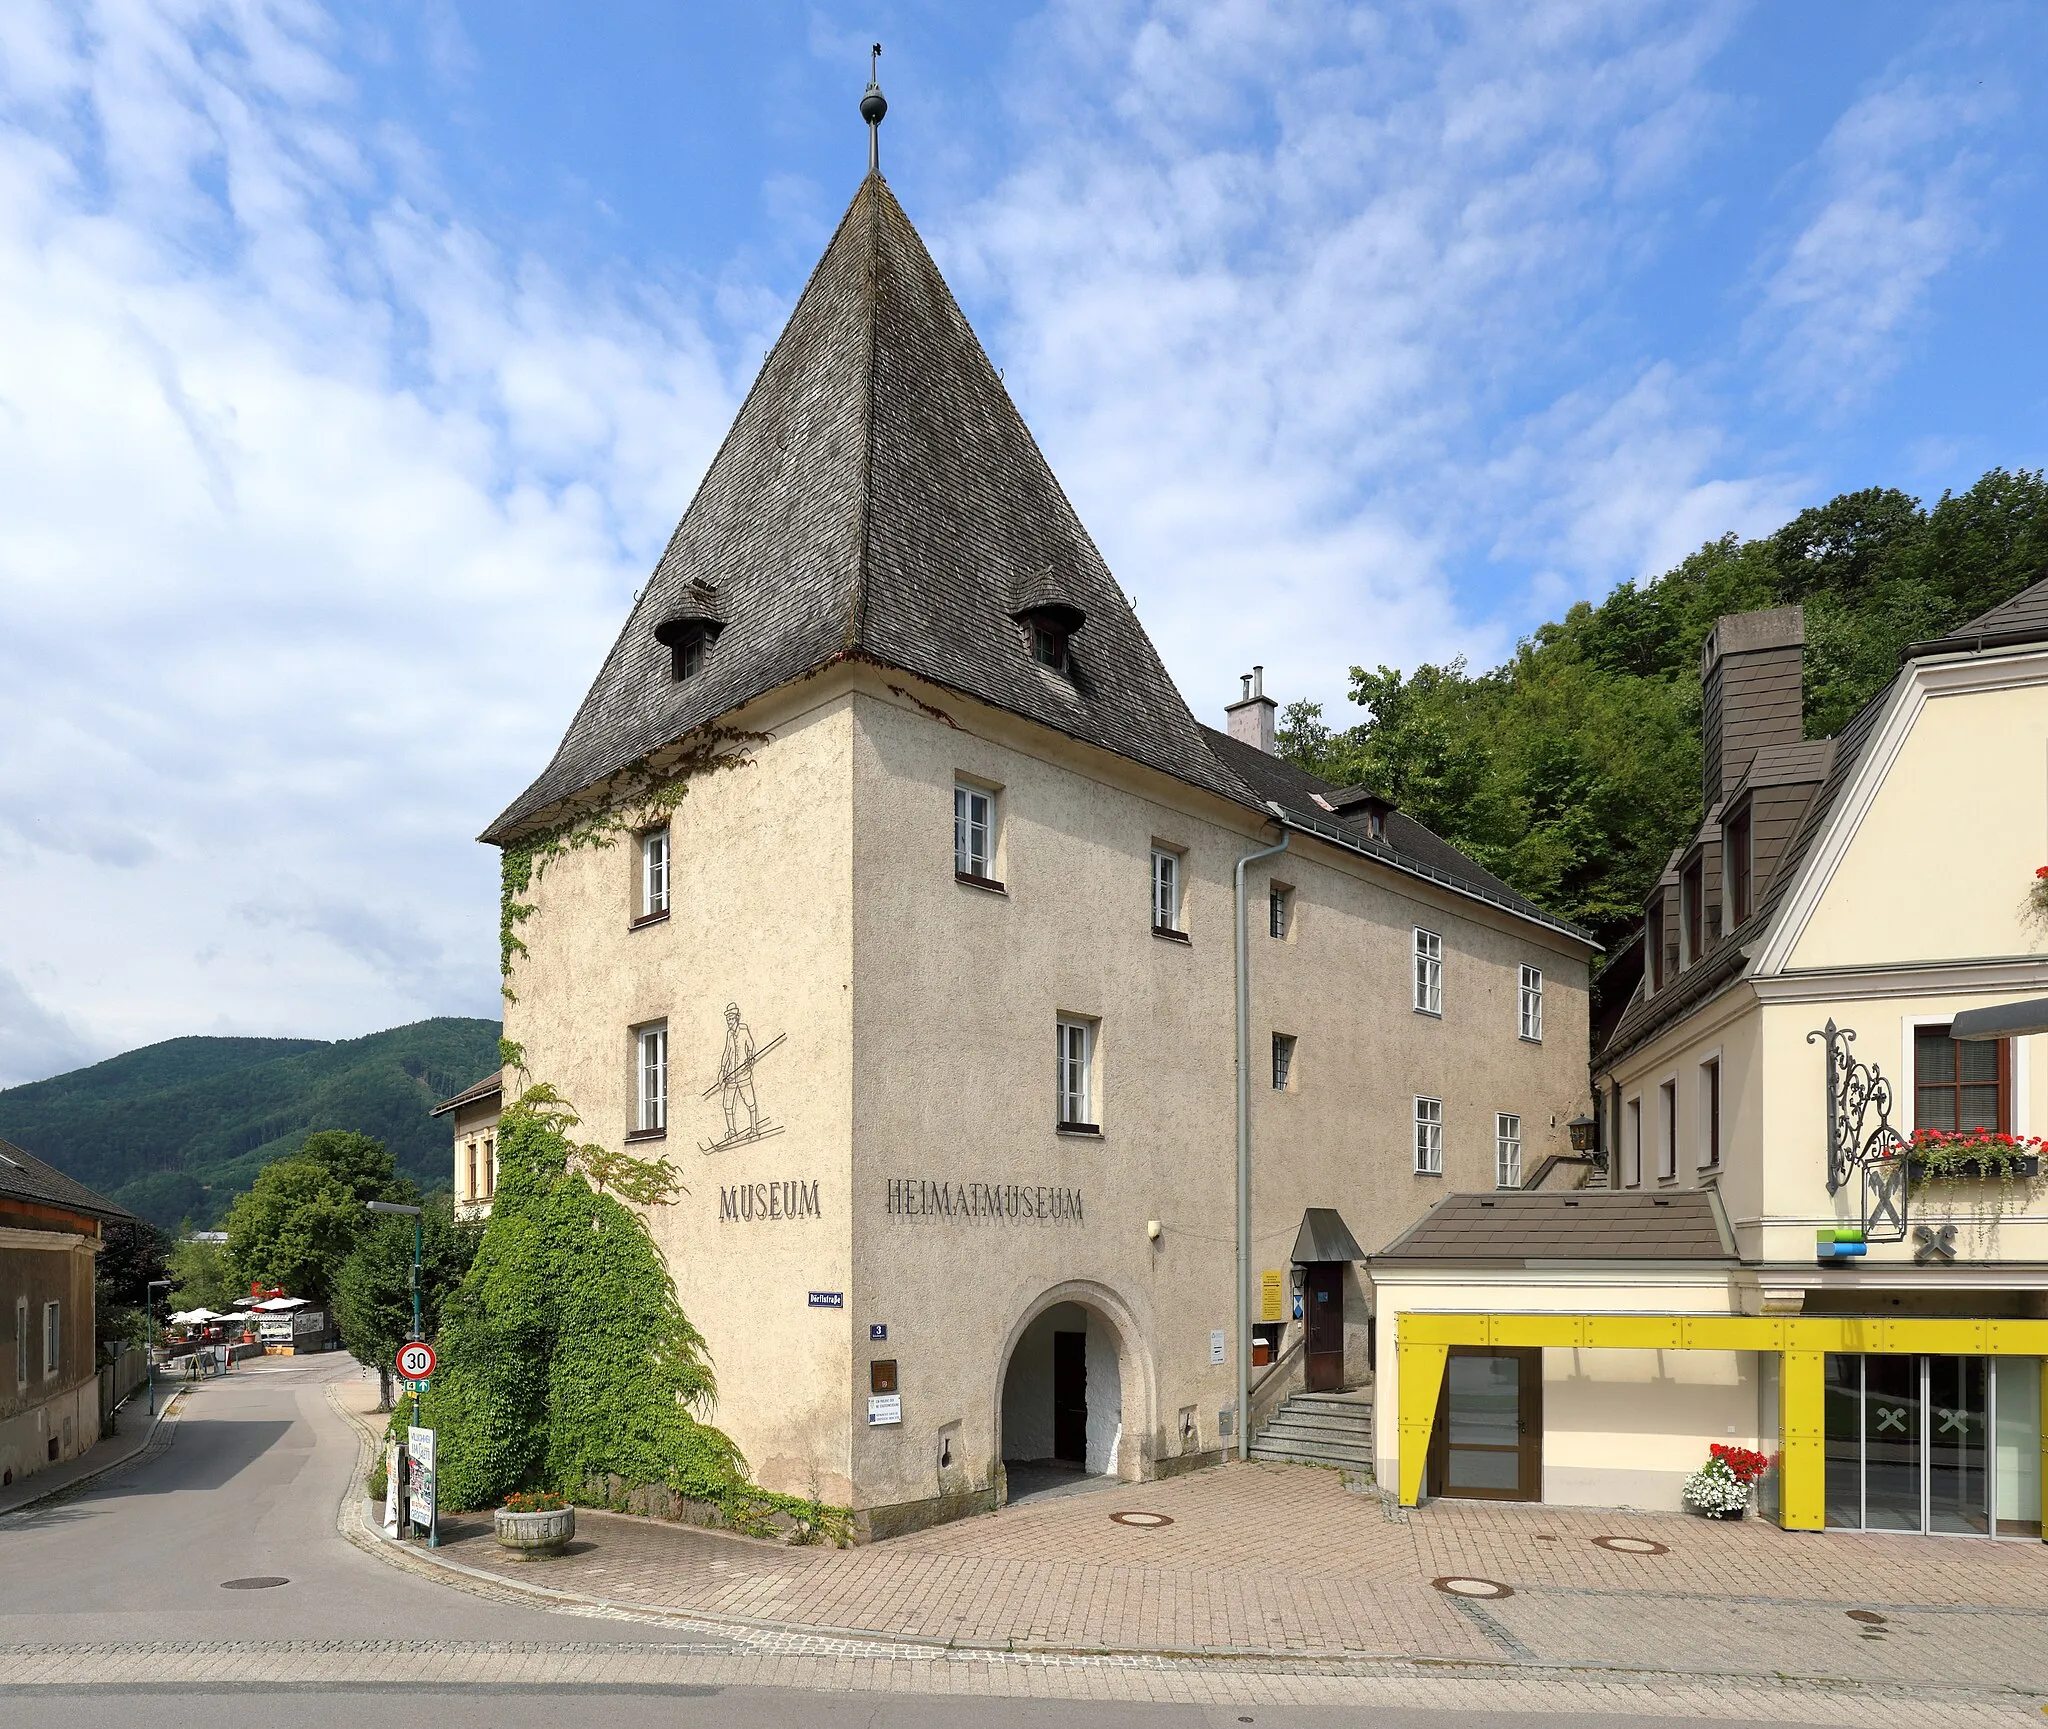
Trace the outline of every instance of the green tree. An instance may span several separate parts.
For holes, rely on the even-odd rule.
[[[1745,542],[1733,534],[1706,544],[1658,578],[1620,584],[1599,604],[1580,603],[1533,633],[1504,665],[1474,675],[1461,660],[1402,673],[1353,667],[1350,696],[1367,717],[1352,728],[1333,728],[1314,704],[1292,704],[1279,737],[1282,754],[1336,784],[1367,784],[1522,893],[1612,942],[1627,937],[1661,868],[1699,821],[1699,652],[1721,614],[1796,602],[1806,608],[1805,723],[1808,736],[1830,736],[1890,681],[1908,644],[1940,636],[2048,575],[2048,480],[2041,471],[1992,469],[1964,494],[1946,494],[1930,511],[1897,489],[1869,488],[1802,512],[1774,534]]]
[[[372,1220],[363,1203],[373,1198],[411,1202],[416,1196],[410,1183],[398,1178],[383,1145],[368,1137],[345,1131],[324,1131],[312,1134],[293,1156],[264,1167],[250,1191],[237,1200],[227,1216],[227,1264],[238,1282],[280,1286],[293,1295],[321,1303],[332,1299],[339,1270]]]
[[[225,1244],[187,1239],[174,1243],[167,1254],[168,1273],[173,1282],[165,1302],[166,1311],[205,1308],[223,1312],[236,1297],[246,1292],[246,1284],[239,1284],[228,1263]]]
[[[140,1220],[111,1220],[102,1226],[101,1248],[95,1264],[95,1284],[97,1336],[102,1341],[120,1338],[139,1343],[143,1330],[143,1314],[149,1283],[167,1278],[166,1257],[170,1239],[154,1226]]]
[[[374,1215],[337,1273],[333,1296],[343,1346],[362,1364],[375,1366],[379,1375],[380,1409],[390,1409],[395,1352],[412,1333],[411,1277],[415,1248],[414,1221],[405,1215]],[[481,1226],[455,1220],[452,1196],[444,1193],[427,1197],[420,1220],[422,1326],[429,1340],[437,1336],[444,1299],[466,1278],[482,1234]]]

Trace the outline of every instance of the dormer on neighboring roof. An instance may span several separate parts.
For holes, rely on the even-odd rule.
[[[1329,795],[1326,802],[1334,814],[1362,824],[1371,840],[1385,843],[1387,818],[1395,808],[1391,801],[1363,786],[1354,786]]]
[[[678,601],[654,627],[654,637],[671,651],[671,673],[675,682],[682,682],[701,672],[705,656],[726,623],[715,585],[695,580],[686,586]]]

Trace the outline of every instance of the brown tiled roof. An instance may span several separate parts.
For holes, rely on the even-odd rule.
[[[1439,1262],[1463,1263],[1610,1260],[1729,1262],[1736,1258],[1732,1239],[1724,1234],[1711,1194],[1704,1190],[1677,1190],[1661,1194],[1589,1190],[1541,1192],[1452,1193],[1372,1259],[1372,1264]]]
[[[44,1161],[9,1142],[0,1139],[0,1198],[18,1200],[67,1210],[103,1220],[132,1220],[135,1215],[55,1169]]]
[[[430,1112],[430,1117],[438,1117],[485,1098],[502,1096],[502,1070],[494,1072],[435,1106]]]
[[[1251,796],[1218,762],[903,210],[879,175],[864,180],[547,770],[485,832],[502,844],[559,815],[563,802],[736,708],[844,656],[914,674],[1244,804]],[[1013,614],[1018,593],[1066,597],[1086,616],[1072,643],[1070,680],[1038,665]],[[710,592],[724,624],[695,676],[678,683],[655,627],[700,605]]]
[[[1279,804],[1293,823],[1324,833],[1348,847],[1487,902],[1516,915],[1598,946],[1590,932],[1550,913],[1517,892],[1422,825],[1395,809],[1385,816],[1385,840],[1374,840],[1361,817],[1338,814],[1316,803],[1317,794],[1334,805],[1341,790],[1288,761],[1205,726],[1202,733],[1225,768],[1255,793],[1259,801]]]

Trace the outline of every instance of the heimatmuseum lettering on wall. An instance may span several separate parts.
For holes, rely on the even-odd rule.
[[[930,1179],[891,1178],[886,1183],[886,1211],[891,1215],[930,1216],[971,1220],[1004,1219],[1084,1223],[1082,1191],[1078,1188],[1012,1183],[954,1182]]]

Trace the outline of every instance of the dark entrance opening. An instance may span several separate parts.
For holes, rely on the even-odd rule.
[[[1304,1267],[1305,1386],[1309,1392],[1339,1391],[1344,1383],[1344,1264],[1325,1262]]]
[[[1451,1347],[1429,1452],[1430,1494],[1446,1496],[1528,1501],[1541,1500],[1542,1356],[1540,1349],[1497,1350]]]
[[[1084,1332],[1056,1331],[1053,1335],[1052,1391],[1053,1405],[1053,1459],[1060,1464],[1081,1468],[1085,1466],[1087,1417],[1086,1336]]]

